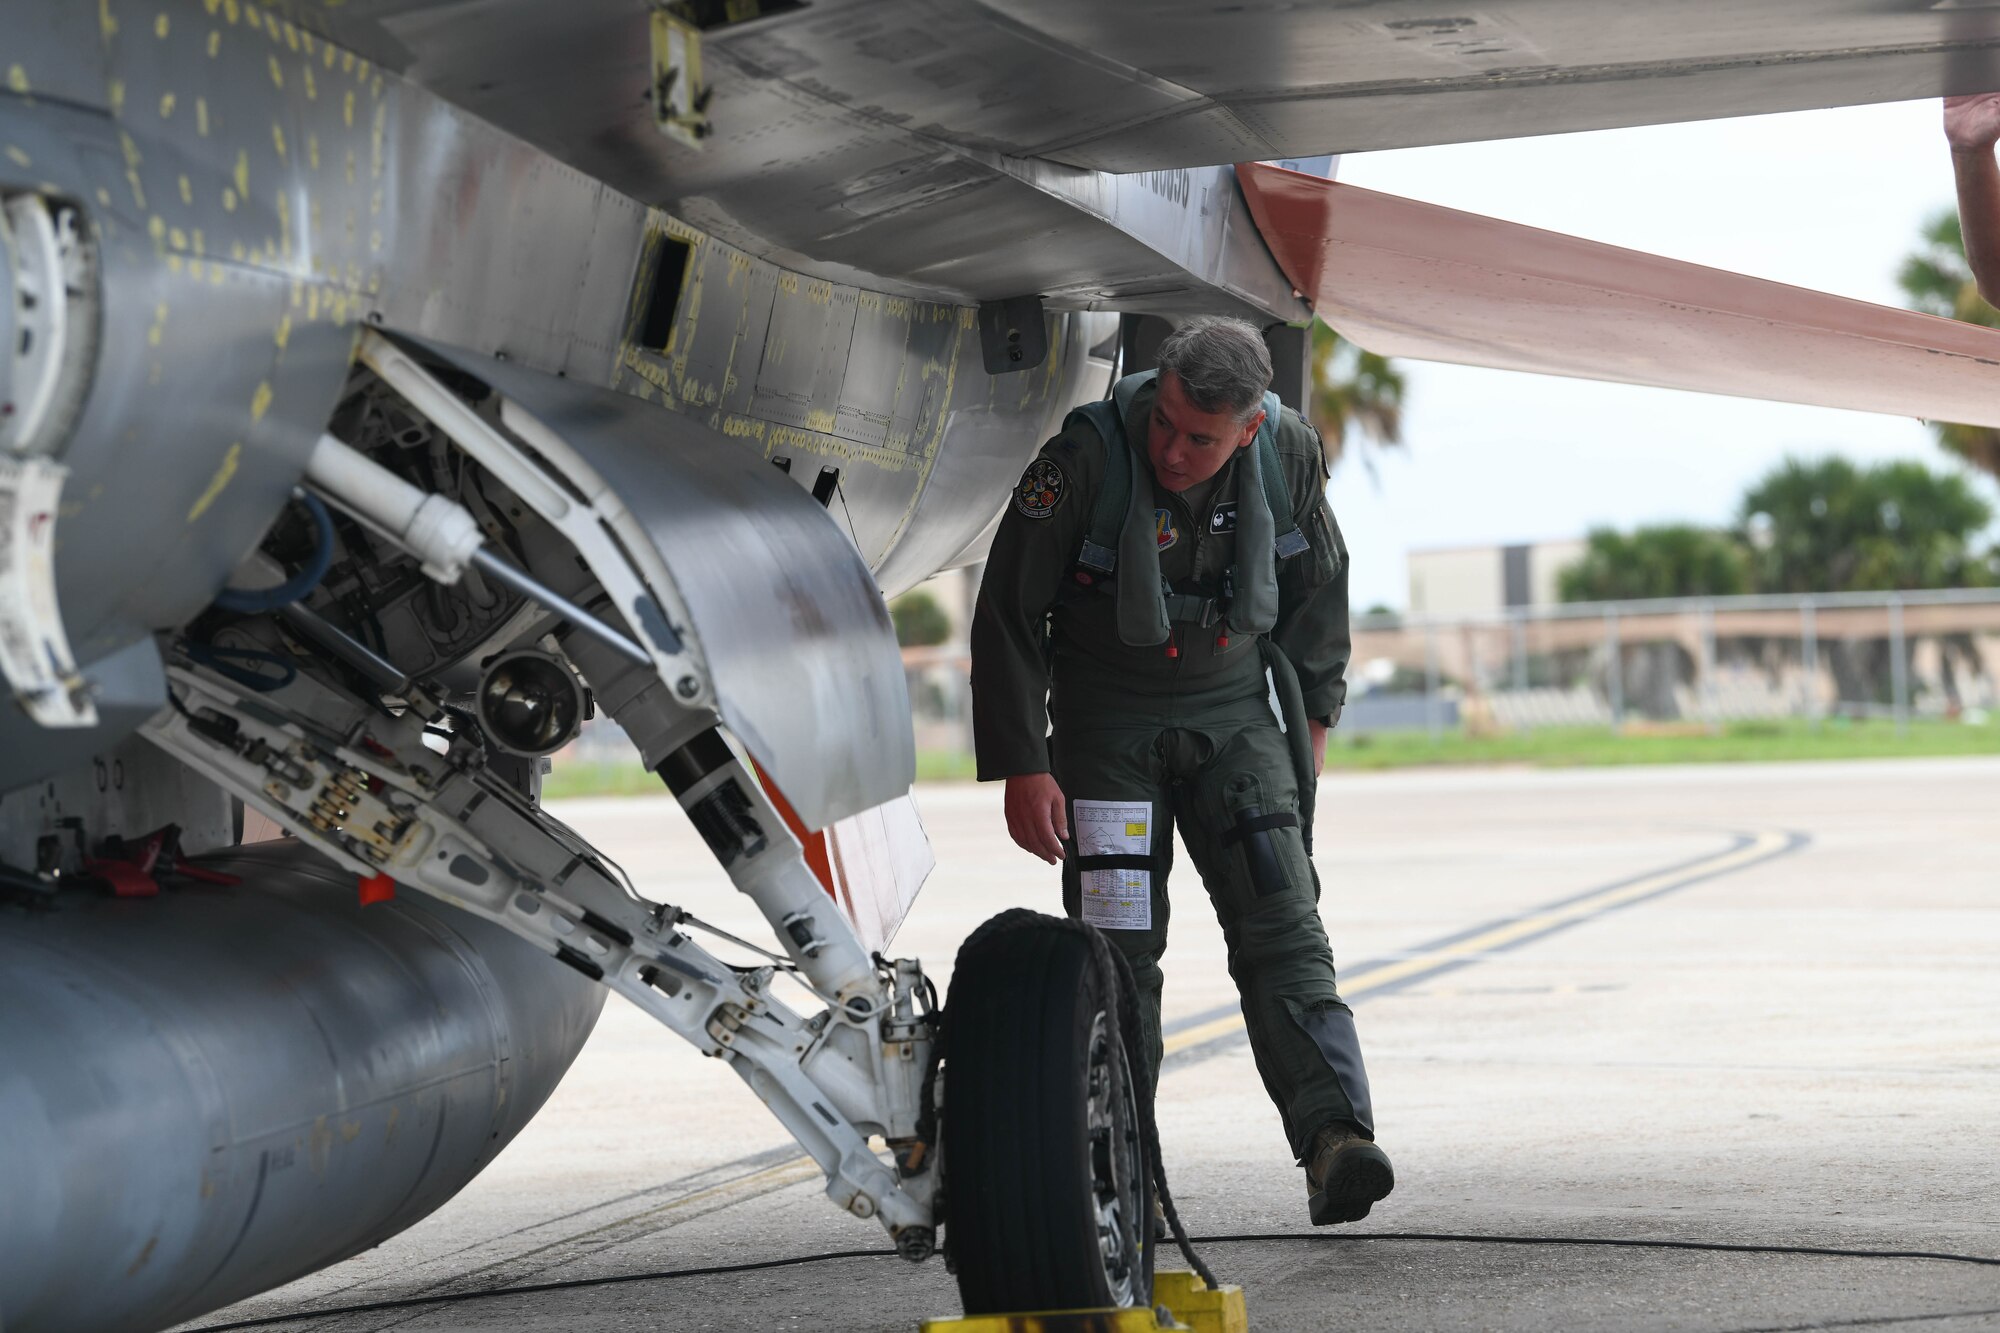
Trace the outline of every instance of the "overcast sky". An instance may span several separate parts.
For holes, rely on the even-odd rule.
[[[1412,549],[1570,538],[1592,527],[1669,521],[1728,522],[1745,487],[1788,454],[1840,453],[1858,461],[1913,457],[1943,468],[1955,466],[1922,425],[1910,420],[1687,393],[1414,362],[1407,364],[1405,447],[1375,452],[1376,481],[1351,452],[1334,474],[1330,497],[1351,551],[1353,607],[1407,606],[1406,553]],[[1894,273],[1926,216],[1952,201],[1950,170],[1934,101],[1347,156],[1338,174],[1347,183],[1865,300],[1901,305]]]

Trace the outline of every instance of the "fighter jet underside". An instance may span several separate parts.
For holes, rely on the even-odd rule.
[[[9,0],[0,25],[0,555],[0,1042],[1,1318],[9,1329],[157,1329],[339,1260],[402,1230],[452,1196],[534,1115],[615,991],[743,1076],[820,1167],[836,1205],[879,1222],[912,1261],[949,1249],[969,1309],[1146,1304],[1150,1150],[1122,1051],[1115,975],[1057,922],[1002,920],[966,946],[950,1000],[964,1031],[1004,1031],[1029,996],[1008,960],[1024,947],[1060,973],[1059,1043],[1031,1055],[942,1045],[938,996],[918,963],[884,956],[919,875],[891,855],[871,874],[831,868],[844,838],[917,844],[908,699],[883,597],[982,553],[1012,479],[1068,409],[1144,359],[1144,319],[1230,312],[1266,325],[1289,393],[1304,385],[1303,325],[1316,311],[1365,345],[1398,354],[2000,424],[1985,383],[2000,335],[1340,187],[1322,157],[1344,151],[1975,91],[2000,82],[2000,14],[1980,7],[1678,0],[1618,14],[1568,0],[1513,0],[1457,16],[1399,1],[1326,7],[930,0],[245,3]],[[674,904],[651,901],[537,801],[539,766],[595,707],[615,717],[773,934],[753,964]],[[1042,1059],[1083,1079],[1015,1141],[951,1140],[948,1087],[1012,1087],[1025,1065]],[[1076,1153],[1030,1238],[991,1228],[984,1184],[1064,1143]],[[1032,1258],[1050,1286],[1017,1285]]]

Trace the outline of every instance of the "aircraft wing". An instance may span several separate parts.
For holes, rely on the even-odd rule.
[[[1885,5],[1871,0],[1664,0],[1616,7],[1571,0],[1498,0],[1462,9],[1396,0],[1360,5],[1195,3],[1190,0],[947,0],[817,0],[810,7],[768,1],[727,7],[763,19],[710,27],[701,54],[716,95],[710,156],[772,171],[771,155],[733,152],[749,112],[764,147],[809,124],[819,129],[805,152],[875,155],[897,138],[1117,172],[1499,138],[1907,99],[2000,87],[2000,12],[1978,4]],[[665,155],[651,142],[646,89],[647,12],[623,0],[545,6],[530,0],[391,1],[365,7],[410,57],[416,81],[565,157],[624,168],[628,191]]]
[[[1793,402],[2000,427],[1994,384],[2000,361],[2000,331],[1776,283],[1341,184],[1253,162],[1236,168],[1252,214],[1293,284],[1313,298],[1320,316],[1364,347],[1384,354]]]
[[[655,56],[654,13],[627,0],[380,0],[327,13],[411,80],[615,188],[755,253],[842,282],[867,273],[915,296],[991,299],[1038,291],[1059,307],[1190,312],[1236,298],[1284,320],[1298,317],[1223,240],[1234,192],[1202,167],[1219,164],[1887,101],[2000,87],[2000,11],[1976,4],[1886,5],[1874,0],[1670,0],[1614,6],[1571,0],[1500,0],[1463,11],[1398,0],[1363,5],[1195,4],[1182,0],[1019,0],[830,0],[666,6],[701,17],[675,55]],[[661,134],[655,112],[688,98],[680,134]]]

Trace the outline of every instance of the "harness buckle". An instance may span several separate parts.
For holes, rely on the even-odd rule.
[[[1103,545],[1085,538],[1076,563],[1102,574],[1110,574],[1116,570],[1117,554],[1115,548]]]

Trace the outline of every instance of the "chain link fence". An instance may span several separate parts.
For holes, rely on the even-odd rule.
[[[2000,692],[2000,590],[1957,589],[1910,592],[1672,599],[1546,606],[1468,617],[1363,617],[1355,622],[1350,702],[1342,730],[1519,731],[1555,726],[1719,728],[1727,723],[1771,719],[1883,718],[1904,729],[1913,718],[1959,718],[1991,711]]]
[[[1704,598],[1554,605],[1467,616],[1366,616],[1354,621],[1349,702],[1339,729],[1346,736],[1395,731],[1474,735],[1565,727],[1631,731],[1718,730],[1730,724],[1769,720],[1881,719],[1902,728],[1918,718],[1980,721],[2000,703],[2000,590],[1939,590],[1912,592]],[[961,643],[903,652],[920,751],[970,752],[969,651]]]

